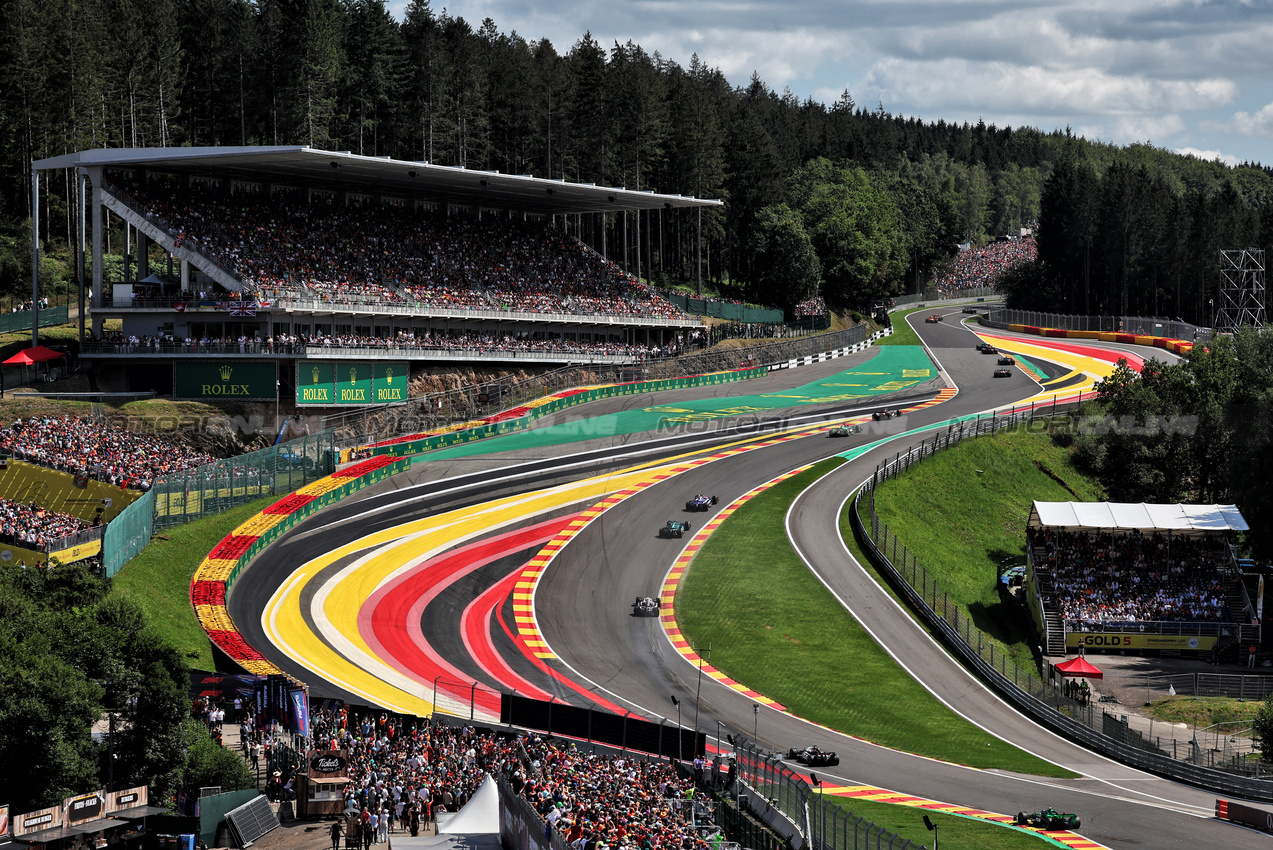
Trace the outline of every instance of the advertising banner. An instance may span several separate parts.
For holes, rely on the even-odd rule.
[[[105,807],[105,795],[103,791],[99,790],[90,793],[69,797],[64,800],[65,824],[71,826],[90,821],[99,819],[104,815]]]
[[[299,361],[297,365],[296,394],[296,405],[333,405],[335,396],[335,364],[331,362],[307,361]]]
[[[367,362],[352,362],[342,361],[336,366],[335,405],[368,405],[373,403],[374,399],[371,364]]]
[[[8,835],[10,831],[9,816],[9,809],[8,805],[0,805],[0,838]]]
[[[61,826],[63,822],[61,805],[48,808],[21,814],[14,819],[12,834],[15,839],[20,839],[29,834]]]
[[[148,805],[148,786],[142,785],[135,787],[113,792],[108,795],[106,803],[106,813],[111,814],[134,808]]]
[[[409,396],[408,385],[408,380],[410,376],[409,366],[406,362],[388,363],[382,363],[378,362],[373,364],[373,382],[375,390],[375,402],[379,404],[407,402]]]
[[[1217,642],[1217,636],[1156,634],[1150,633],[1070,633],[1066,635],[1066,648],[1076,649],[1080,647],[1087,649],[1150,649],[1173,650],[1211,650]]]
[[[175,398],[195,400],[225,399],[244,400],[271,400],[275,398],[277,377],[275,362],[233,359],[221,360],[203,360],[192,362],[174,361],[173,393]]]

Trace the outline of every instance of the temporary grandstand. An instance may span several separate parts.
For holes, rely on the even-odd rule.
[[[542,365],[573,363],[625,364],[681,351],[702,336],[702,319],[687,314],[644,282],[652,260],[648,232],[669,215],[696,245],[701,210],[722,205],[714,200],[318,150],[304,146],[90,149],[34,162],[33,193],[43,172],[74,168],[80,177],[80,253],[90,252],[91,280],[81,280],[81,304],[91,298],[91,337],[81,316],[82,355],[92,368],[126,390],[151,390],[181,398],[255,400],[295,399],[297,406],[335,407],[406,401],[405,380],[420,363],[474,361]],[[112,215],[123,222],[126,237],[123,279],[103,278],[106,225]],[[607,218],[622,221],[620,245],[608,244]],[[106,334],[103,322],[119,318],[123,332]]]
[[[1234,646],[1259,643],[1261,636],[1253,598],[1259,599],[1263,585],[1251,562],[1239,558],[1229,536],[1249,529],[1239,510],[1233,505],[1202,505],[1046,502],[1034,502],[1029,518],[1027,599],[1048,655],[1058,656],[1077,651],[1127,651],[1163,654],[1219,655]]]

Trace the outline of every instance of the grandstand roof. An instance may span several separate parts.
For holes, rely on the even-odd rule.
[[[1031,528],[1052,527],[1065,529],[1167,531],[1189,534],[1199,534],[1250,530],[1236,505],[1195,505],[1173,504],[1055,502],[1034,501],[1028,524]]]
[[[608,187],[432,164],[320,150],[305,146],[229,147],[174,147],[93,149],[35,161],[36,171],[69,168],[140,168],[305,186],[336,191],[356,191],[544,214],[589,213],[618,211],[713,207],[724,205],[718,200]]]

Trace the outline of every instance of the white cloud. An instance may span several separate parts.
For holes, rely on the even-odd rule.
[[[1230,166],[1235,166],[1241,162],[1241,158],[1232,155],[1224,154],[1217,150],[1201,150],[1191,147],[1175,148],[1175,153],[1186,156],[1192,156],[1198,159],[1210,162],[1212,161],[1219,160]]]
[[[1273,103],[1269,103],[1254,113],[1243,111],[1236,112],[1229,124],[1229,128],[1233,131],[1244,135],[1263,136],[1273,135]]]

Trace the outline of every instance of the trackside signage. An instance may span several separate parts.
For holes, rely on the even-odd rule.
[[[273,400],[276,393],[276,366],[272,361],[235,360],[220,361],[174,362],[174,398],[199,400]]]
[[[296,400],[297,406],[366,406],[407,402],[409,396],[408,382],[410,375],[409,364],[405,362],[341,361],[336,362],[303,360],[297,363]]]
[[[1213,648],[1217,641],[1217,636],[1191,635],[1176,635],[1145,633],[1095,633],[1071,632],[1066,635],[1066,647],[1072,649],[1082,647],[1086,649],[1145,649],[1198,650],[1207,651]]]

